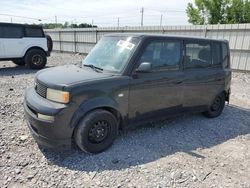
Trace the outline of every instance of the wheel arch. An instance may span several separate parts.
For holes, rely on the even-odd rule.
[[[223,93],[225,97],[225,102],[226,100],[229,104],[230,96],[230,91],[231,93],[230,89],[228,90],[223,90],[223,92],[221,93]]]
[[[120,112],[117,107],[117,103],[111,99],[107,98],[97,98],[99,99],[94,99],[90,101],[84,102],[82,103],[73,115],[70,122],[70,126],[73,130],[73,132],[72,136],[73,136],[75,128],[76,128],[78,124],[86,115],[87,114],[93,111],[98,109],[102,109],[108,111],[114,115],[117,118],[119,130],[121,128],[122,120],[122,116]]]
[[[33,46],[31,47],[30,47],[27,49],[26,50],[23,57],[24,58],[28,52],[29,51],[35,49],[37,49],[43,51],[46,55],[46,51],[42,48],[38,46]]]

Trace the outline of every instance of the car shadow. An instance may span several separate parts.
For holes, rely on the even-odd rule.
[[[129,167],[148,163],[173,154],[177,152],[184,152],[196,158],[207,158],[196,150],[214,147],[215,146],[241,135],[245,135],[250,133],[250,110],[231,105],[226,107],[222,115],[213,119],[206,118],[199,114],[181,116],[152,124],[131,130],[121,132],[117,139],[111,148],[106,151],[96,155],[86,154],[75,147],[71,151],[58,152],[50,150],[40,149],[49,162],[56,165],[74,170],[81,171],[91,172],[95,171],[114,170],[124,169]]]
[[[0,76],[15,76],[27,74],[35,74],[35,73],[40,70],[37,70],[31,69],[25,66],[10,66],[12,67],[1,66],[0,69]],[[54,66],[47,66],[44,68],[49,68]]]

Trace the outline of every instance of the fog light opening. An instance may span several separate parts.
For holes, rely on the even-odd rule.
[[[54,116],[50,116],[38,113],[37,115],[38,119],[42,120],[47,121],[53,122],[54,120]]]

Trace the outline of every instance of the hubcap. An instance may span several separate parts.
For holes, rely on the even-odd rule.
[[[110,127],[109,123],[106,121],[99,121],[97,122],[91,126],[91,127],[88,134],[88,138],[90,142],[95,143],[99,143],[106,139],[108,135]]]
[[[40,65],[42,62],[42,56],[38,55],[34,55],[32,58],[32,63],[36,65]]]
[[[221,98],[219,97],[217,97],[214,102],[212,106],[212,111],[218,111],[220,109],[221,105]]]

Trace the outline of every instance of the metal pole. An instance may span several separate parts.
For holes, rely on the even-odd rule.
[[[119,21],[119,17],[118,16],[117,23],[118,29],[119,27],[119,23],[120,25]]]
[[[161,13],[160,22],[160,26],[162,26],[162,21],[163,15]]]
[[[144,8],[142,6],[141,13],[141,26],[143,26],[143,20],[144,12]]]
[[[57,26],[57,16],[55,16],[55,22]]]

